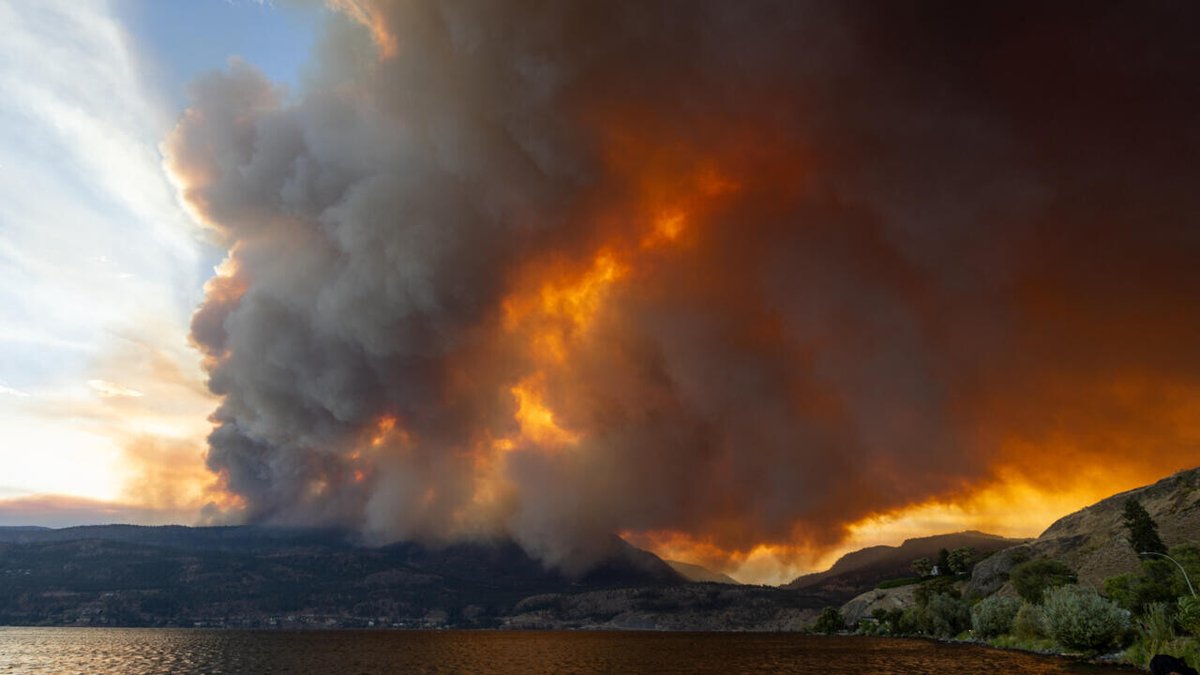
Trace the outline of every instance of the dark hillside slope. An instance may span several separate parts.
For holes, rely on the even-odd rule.
[[[941,549],[951,550],[966,546],[974,547],[976,559],[1024,542],[975,531],[908,539],[898,546],[875,546],[847,554],[841,558],[827,571],[801,576],[784,587],[789,589],[800,590],[827,598],[831,602],[841,602],[873,588],[882,580],[913,575],[911,564],[917,558],[925,557],[935,561]]]

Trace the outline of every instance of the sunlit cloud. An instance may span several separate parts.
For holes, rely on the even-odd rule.
[[[86,384],[101,396],[108,397],[128,397],[139,398],[145,395],[143,392],[116,383],[98,379],[90,379]]]
[[[140,438],[165,438],[201,447],[212,405],[187,334],[188,322],[214,259],[165,177],[158,143],[175,116],[148,82],[138,49],[107,3],[52,0],[34,3],[0,2],[0,90],[0,219],[0,452],[6,486],[16,494],[54,494],[99,501],[126,499],[127,483],[140,475],[145,453],[133,459],[126,446]],[[203,471],[201,453],[171,457]]]

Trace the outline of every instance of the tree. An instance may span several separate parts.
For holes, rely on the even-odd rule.
[[[1035,604],[1041,602],[1043,593],[1048,589],[1075,583],[1076,575],[1071,569],[1061,562],[1050,559],[1041,559],[1027,562],[1015,567],[1010,574],[1010,580],[1020,596],[1027,601]]]
[[[949,552],[947,549],[943,548],[939,551],[936,565],[938,575],[950,574]]]
[[[923,582],[914,589],[913,596],[918,607],[925,608],[933,597],[939,595],[947,595],[956,598],[961,597],[959,592],[955,587],[955,582],[951,577],[938,576]]]
[[[947,559],[950,572],[957,575],[961,575],[969,573],[973,567],[974,551],[972,547],[968,546],[964,546],[949,552]]]
[[[923,577],[929,576],[932,570],[933,563],[928,557],[922,557],[913,561],[911,565],[912,569],[918,576]]]
[[[1167,550],[1158,533],[1157,525],[1150,515],[1136,499],[1130,498],[1125,503],[1123,513],[1124,525],[1129,531],[1131,545],[1137,553],[1155,553],[1166,554]]]
[[[814,632],[829,634],[837,633],[845,629],[845,622],[839,611],[836,607],[826,606],[822,611],[812,628]]]

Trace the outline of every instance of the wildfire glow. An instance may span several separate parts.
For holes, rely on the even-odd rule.
[[[164,148],[184,199],[230,251],[190,324],[220,401],[207,462],[247,495],[253,520],[289,511],[361,523],[398,537],[449,537],[474,530],[547,545],[548,557],[575,555],[577,540],[615,531],[665,557],[703,564],[746,581],[778,583],[827,565],[847,550],[969,528],[1014,537],[1036,535],[1065,512],[1195,463],[1199,430],[1194,275],[1181,226],[1195,207],[1171,144],[1141,143],[1162,128],[1079,101],[1090,125],[1130,131],[1129,145],[1099,143],[1053,126],[1077,114],[1042,115],[1017,102],[1031,91],[1056,92],[1061,76],[1027,87],[1038,71],[1001,77],[1005,54],[1041,47],[998,30],[995,57],[938,74],[892,51],[905,41],[870,39],[879,18],[871,11],[801,13],[791,22],[755,8],[699,6],[682,22],[658,12],[544,12],[521,3],[489,6],[326,0],[339,13],[307,85],[294,97],[244,63],[208,77]],[[1118,167],[1133,147],[1165,172],[1149,181],[1080,158],[1101,157]],[[136,403],[123,378],[91,385],[114,408]],[[740,78],[712,44],[738,46]],[[1057,58],[1062,41],[1050,41],[1045,63],[1093,64]],[[803,59],[810,35],[823,36],[819,59]],[[1109,81],[1112,68],[1096,62],[1095,81]],[[881,67],[895,86],[872,85]],[[1155,113],[1172,122],[1178,105]],[[1111,200],[1090,198],[1103,185]]]
[[[867,517],[847,525],[843,540],[834,547],[807,546],[781,542],[757,544],[745,549],[724,549],[711,538],[673,531],[623,532],[622,536],[664,558],[696,563],[727,574],[744,583],[784,584],[802,574],[827,569],[845,554],[871,546],[898,545],[907,539],[972,530],[1013,538],[1035,538],[1057,519],[1106,497],[1113,492],[1142,485],[1155,477],[1127,476],[1123,482],[1105,471],[1079,470],[1077,475],[1054,486],[1038,485],[1014,470],[1001,471],[994,481],[945,499],[935,499]],[[802,533],[797,533],[796,541],[802,541]]]
[[[510,390],[519,404],[514,417],[520,425],[522,435],[532,441],[544,447],[560,447],[576,443],[579,439],[577,435],[560,427],[556,421],[554,413],[542,401],[536,380],[530,379]]]
[[[370,438],[370,445],[374,447],[380,447],[396,427],[397,420],[394,416],[386,415],[379,418],[376,424],[376,433]]]

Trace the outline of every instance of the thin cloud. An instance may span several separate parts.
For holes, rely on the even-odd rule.
[[[98,379],[92,379],[87,381],[89,387],[101,396],[108,397],[124,397],[141,398],[146,394],[138,390],[115,383],[110,381]]]

